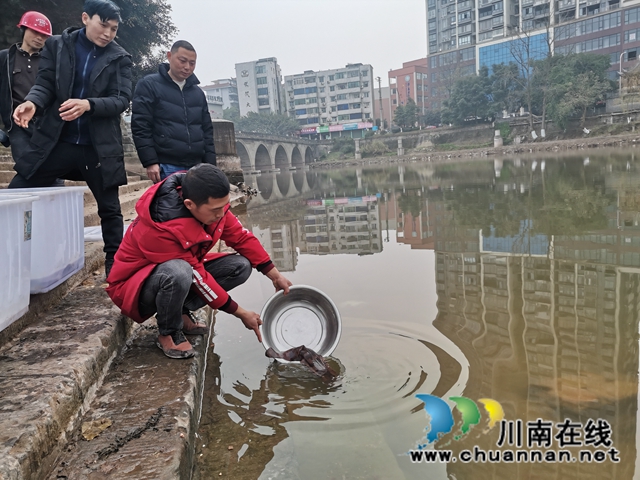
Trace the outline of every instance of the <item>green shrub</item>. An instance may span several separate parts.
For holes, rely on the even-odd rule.
[[[511,133],[511,127],[509,122],[502,122],[500,123],[496,123],[496,127],[499,129],[501,137],[502,137],[505,142],[509,137]]]
[[[360,148],[362,156],[367,157],[371,157],[387,155],[391,152],[384,143],[380,140],[374,140],[374,141],[367,143]]]

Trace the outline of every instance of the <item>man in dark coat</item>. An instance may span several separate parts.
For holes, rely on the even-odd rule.
[[[7,136],[0,143],[6,146],[12,145],[12,158],[17,158],[24,149],[25,144],[29,142],[32,132],[32,128],[24,129],[15,125],[12,121],[12,112],[19,104],[23,103],[26,96],[35,82],[41,56],[41,52],[47,39],[52,35],[52,25],[47,17],[40,12],[30,11],[24,13],[18,25],[22,32],[22,40],[9,48],[0,51],[0,118],[7,132]]]
[[[131,96],[131,56],[114,41],[120,21],[120,8],[109,0],[86,0],[82,16],[84,29],[68,28],[60,35],[50,37],[45,45],[36,82],[23,103],[14,110],[13,120],[18,126],[26,128],[38,109],[44,113],[36,119],[34,132],[27,150],[21,155],[14,168],[17,172],[8,188],[49,186],[56,177],[85,180],[97,201],[106,256],[105,267],[107,274],[113,263],[113,258],[122,240],[123,222],[117,188],[127,183],[119,115],[128,107]]]
[[[181,40],[175,43],[167,54],[168,64],[161,64],[157,73],[146,76],[136,86],[132,107],[132,135],[141,163],[147,170],[148,177],[155,183],[178,171],[187,170],[198,163],[209,163],[216,166],[216,157],[213,138],[213,127],[204,92],[198,87],[199,81],[193,73],[196,65],[196,53],[193,46],[187,41]]]

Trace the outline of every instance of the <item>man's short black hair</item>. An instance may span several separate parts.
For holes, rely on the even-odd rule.
[[[206,163],[201,163],[189,169],[182,182],[182,193],[183,199],[189,199],[199,206],[209,202],[210,198],[218,199],[223,198],[230,193],[230,184],[226,175],[216,166]]]
[[[192,44],[187,41],[183,40],[177,40],[172,46],[170,51],[173,54],[178,51],[179,48],[183,48],[189,51],[191,51],[195,52],[195,49]]]
[[[116,20],[120,23],[122,20],[120,7],[110,0],[86,0],[84,4],[83,11],[91,18],[97,14],[102,22],[106,22],[110,20]]]

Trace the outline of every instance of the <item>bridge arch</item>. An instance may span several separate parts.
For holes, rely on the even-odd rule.
[[[236,150],[241,162],[241,168],[247,170],[252,170],[252,165],[248,150],[242,142],[236,140]]]
[[[282,145],[278,145],[276,149],[275,156],[275,168],[283,170],[287,168],[289,164],[289,159],[285,150]]]
[[[313,163],[313,153],[311,147],[307,146],[305,153],[305,159],[304,161],[305,165],[309,165],[309,164]]]
[[[256,178],[257,188],[260,193],[261,197],[265,200],[269,200],[273,192],[273,186],[274,184],[272,175],[261,175]]]
[[[291,182],[291,176],[290,172],[284,172],[276,175],[276,182],[279,190],[282,195],[286,197],[289,193],[289,190]]]
[[[292,176],[293,182],[295,187],[298,192],[303,192],[304,186],[305,186],[306,176],[304,171],[295,171],[297,172],[293,172]]]
[[[255,161],[255,169],[262,171],[267,171],[271,169],[272,162],[268,151],[266,147],[261,143],[256,150]]]
[[[291,164],[293,167],[297,167],[304,166],[304,161],[300,152],[299,146],[295,146],[292,151],[291,160]]]

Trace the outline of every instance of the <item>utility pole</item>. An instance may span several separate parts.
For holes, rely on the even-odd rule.
[[[380,115],[380,130],[384,130],[383,107],[382,97],[381,86],[381,77],[379,76],[375,78],[378,82],[379,92]]]

